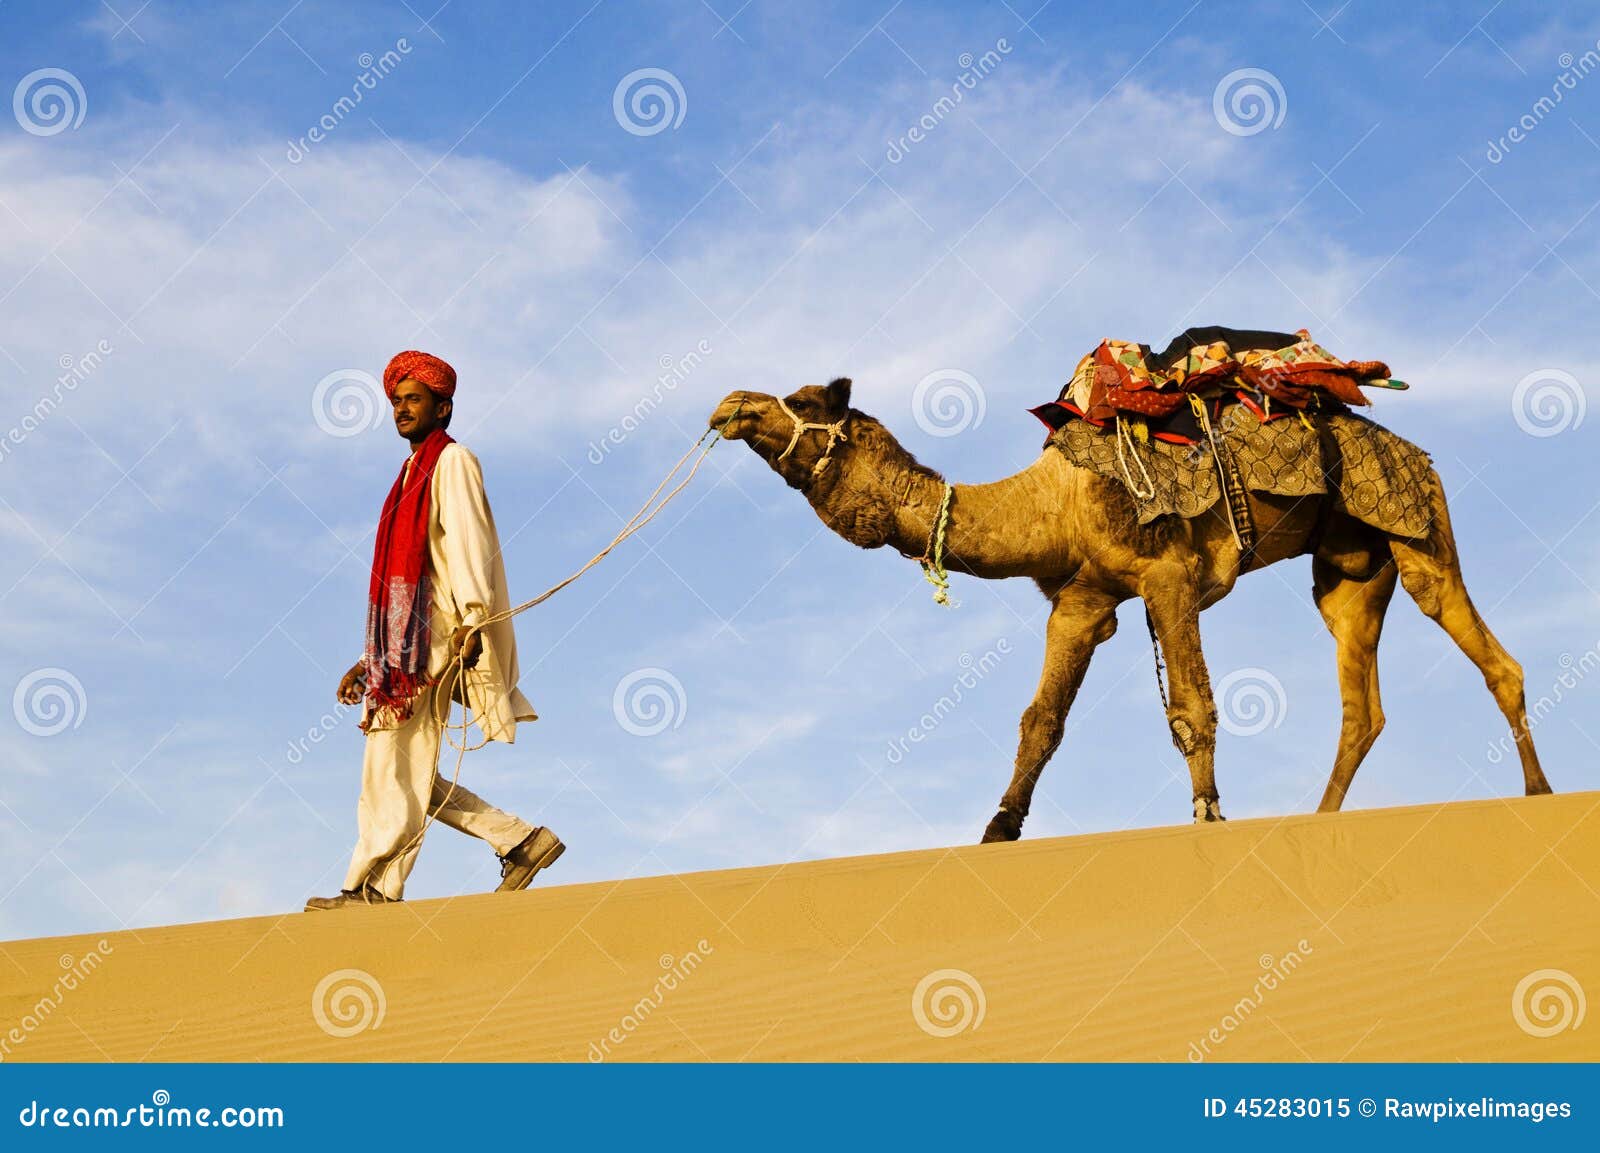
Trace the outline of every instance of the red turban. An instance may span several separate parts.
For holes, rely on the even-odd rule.
[[[446,361],[427,353],[409,349],[395,355],[388,364],[383,374],[383,384],[386,395],[392,400],[399,383],[408,378],[414,379],[442,398],[452,398],[456,389],[457,379],[455,370]]]

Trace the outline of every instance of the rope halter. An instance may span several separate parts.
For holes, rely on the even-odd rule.
[[[792,453],[804,433],[811,430],[821,430],[826,432],[828,437],[824,452],[812,469],[813,476],[821,473],[830,463],[832,453],[838,441],[849,439],[844,427],[849,418],[848,414],[836,422],[828,423],[803,421],[786,403],[783,398],[777,396],[776,401],[781,410],[793,423],[793,434],[787,447],[776,459],[780,462]]]

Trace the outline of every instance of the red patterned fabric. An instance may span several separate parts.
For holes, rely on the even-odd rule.
[[[1197,399],[1204,403],[1206,418],[1215,425],[1227,406],[1241,402],[1263,423],[1303,412],[1341,411],[1370,403],[1360,388],[1363,382],[1389,388],[1405,388],[1404,383],[1389,379],[1389,367],[1381,361],[1342,361],[1317,344],[1304,328],[1293,333],[1208,326],[1187,329],[1159,353],[1135,342],[1106,340],[1081,359],[1055,401],[1030,409],[1053,432],[1074,418],[1104,429],[1125,416],[1134,421],[1136,435],[1190,445],[1204,436],[1204,426],[1190,404]]]
[[[392,358],[383,373],[383,384],[386,395],[392,400],[400,382],[408,378],[414,379],[442,398],[451,398],[456,390],[457,378],[454,368],[443,360],[424,351],[408,350],[399,353]]]
[[[1189,394],[1210,397],[1232,385],[1243,385],[1246,390],[1281,406],[1304,410],[1320,391],[1347,405],[1366,406],[1369,402],[1357,384],[1360,380],[1388,377],[1388,367],[1379,361],[1342,361],[1317,345],[1303,328],[1293,335],[1294,343],[1279,348],[1232,348],[1225,339],[1198,344],[1173,360],[1153,359],[1147,347],[1132,342],[1105,340],[1080,362],[1060,401],[1072,401],[1093,422],[1107,421],[1120,411],[1160,421],[1187,406]]]
[[[433,472],[441,451],[454,440],[441,428],[435,428],[408,459],[384,503],[376,537],[369,592],[369,606],[364,656],[367,710],[361,727],[392,727],[410,718],[416,692],[425,687],[429,646],[429,528]]]

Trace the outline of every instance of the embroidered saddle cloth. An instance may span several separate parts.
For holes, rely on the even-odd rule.
[[[1120,421],[1105,429],[1082,419],[1066,420],[1047,440],[1072,463],[1117,480],[1129,491],[1142,525],[1162,515],[1197,516],[1211,508],[1223,494],[1219,474],[1233,477],[1244,490],[1293,497],[1331,493],[1340,509],[1381,531],[1409,538],[1423,538],[1429,533],[1431,464],[1425,451],[1372,421],[1346,410],[1301,414],[1292,419],[1263,420],[1245,403],[1226,406],[1211,428],[1227,460],[1222,470],[1208,438],[1191,444],[1127,435]]]

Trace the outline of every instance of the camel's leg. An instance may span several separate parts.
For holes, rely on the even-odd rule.
[[[1018,840],[1040,772],[1060,745],[1068,712],[1084,677],[1094,648],[1114,634],[1116,599],[1105,593],[1069,585],[1055,596],[1047,628],[1044,666],[1036,694],[1020,721],[1020,738],[1013,778],[983,836],[982,843]]]
[[[1365,579],[1349,577],[1323,557],[1312,559],[1315,601],[1336,644],[1336,657],[1343,716],[1334,766],[1318,810],[1325,813],[1339,810],[1355,773],[1384,726],[1376,661],[1376,652],[1384,616],[1396,583],[1396,567],[1387,562]]]
[[[1523,669],[1500,644],[1476,610],[1465,587],[1442,490],[1435,477],[1433,497],[1433,531],[1426,541],[1414,542],[1393,538],[1391,548],[1403,586],[1425,614],[1438,623],[1478,668],[1512,730],[1524,775],[1527,796],[1552,792],[1540,766],[1526,718]]]
[[[1186,759],[1191,776],[1195,821],[1223,820],[1214,775],[1214,761],[1217,714],[1200,640],[1198,595],[1183,566],[1170,563],[1151,570],[1141,583],[1141,591],[1168,670],[1167,717],[1174,743]]]

